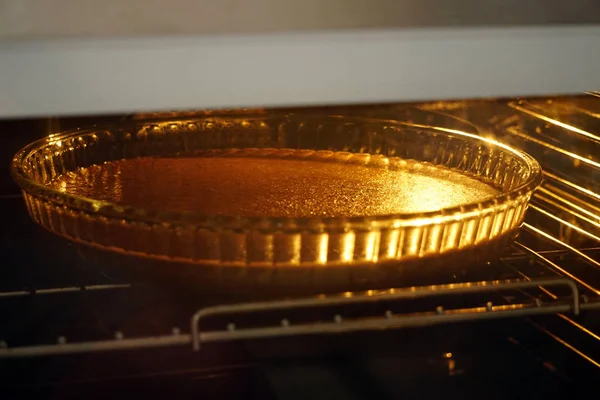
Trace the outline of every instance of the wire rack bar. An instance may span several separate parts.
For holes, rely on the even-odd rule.
[[[230,324],[227,330],[198,333],[198,341],[204,343],[317,334],[330,334],[372,330],[395,329],[428,326],[446,323],[524,316],[528,316],[570,312],[572,308],[572,298],[546,305],[540,302],[495,306],[448,310],[422,313],[407,315],[394,315],[387,313],[383,316],[348,320],[344,320],[337,314],[331,322],[306,323],[295,325],[286,323],[276,326],[242,329],[232,329]],[[162,347],[194,345],[195,339],[191,334],[174,334],[169,335],[139,338],[121,339],[18,347],[12,348],[6,347],[0,348],[0,359],[30,357],[108,351],[144,349]],[[600,300],[581,304],[580,310],[600,309]]]
[[[430,296],[459,295],[473,293],[489,292],[498,290],[521,289],[542,286],[568,286],[572,293],[572,309],[579,314],[579,292],[577,287],[572,281],[565,279],[546,279],[534,281],[520,281],[516,280],[502,281],[487,281],[445,285],[436,285],[421,287],[415,287],[403,289],[392,289],[385,291],[348,297],[341,296],[269,302],[248,303],[211,307],[200,310],[192,316],[191,330],[194,341],[194,350],[199,350],[201,341],[200,326],[200,320],[209,316],[240,313],[261,312],[275,310],[350,304],[389,300],[416,299]],[[326,324],[322,326],[324,333],[329,332],[332,327]],[[369,326],[371,321],[361,321]],[[358,325],[351,330],[359,330]],[[370,329],[375,329],[380,326],[374,326]],[[314,331],[319,328],[309,328]]]
[[[572,309],[575,314],[579,314],[579,290],[573,281],[566,279],[544,279],[533,281],[510,280],[504,281],[487,281],[397,289],[359,295],[350,297],[342,296],[281,301],[249,303],[210,307],[198,311],[192,316],[191,329],[194,349],[199,350],[202,337],[200,330],[200,321],[210,316],[243,313],[251,313],[275,310],[350,304],[389,300],[413,299],[434,296],[457,295],[475,293],[490,292],[500,290],[522,289],[543,286],[567,286],[571,291],[571,305],[565,311]],[[381,319],[365,319],[346,324],[342,327],[337,320],[335,324],[329,323],[320,323],[316,325],[294,327],[284,326],[292,334],[323,333],[390,328],[394,327],[398,328],[438,323],[472,319],[474,315],[483,318],[499,317],[499,314],[492,314],[493,306],[489,302],[486,311],[491,313],[473,312],[469,310],[457,310],[445,312],[442,306],[438,307],[434,315],[426,314],[422,315],[404,316],[400,319],[396,318]],[[272,331],[258,331],[251,333],[241,333],[242,338],[247,334],[251,335],[262,334],[266,337],[280,334]],[[522,308],[520,312],[529,313],[528,309]],[[540,312],[540,307],[534,309],[534,314]]]
[[[360,331],[421,327],[454,322],[465,322],[477,320],[485,320],[510,317],[519,317],[548,314],[561,313],[573,311],[571,299],[551,305],[535,304],[513,304],[509,305],[480,307],[467,309],[439,310],[432,312],[409,315],[388,315],[383,318],[368,318],[346,321],[340,318],[335,318],[330,322],[321,322],[313,324],[301,324],[297,326],[293,326],[286,323],[277,327],[253,328],[240,330],[232,329],[225,331],[199,333],[198,337],[199,342],[211,342],[241,340],[287,336],[342,333]],[[595,309],[600,308],[600,303],[586,303],[580,309]],[[195,350],[200,350],[199,345]],[[193,340],[197,336],[192,335]]]
[[[68,343],[64,343],[28,346],[9,348],[10,347],[0,348],[0,358],[15,358],[56,355],[107,351],[128,350],[187,345],[191,343],[191,335],[187,334],[180,334],[178,335],[170,335],[138,338],[122,339]]]
[[[554,279],[488,281],[373,291],[332,296],[323,296],[304,299],[269,302],[248,303],[204,308],[195,313],[191,319],[191,334],[182,334],[177,330],[171,335],[124,339],[120,333],[112,340],[67,343],[66,338],[60,337],[56,344],[36,345],[10,348],[6,342],[0,342],[0,358],[13,358],[104,351],[124,350],[173,346],[191,345],[197,351],[202,343],[314,334],[326,334],[385,329],[398,329],[448,323],[499,318],[570,312],[577,313],[582,309],[600,308],[600,301],[590,301],[580,304],[579,290],[572,280],[562,278]],[[520,289],[535,288],[540,286],[560,286],[570,289],[570,297],[545,303],[538,299],[528,303],[495,305],[489,302],[483,307],[451,309],[446,310],[442,305],[430,311],[407,314],[394,314],[390,311],[380,315],[348,319],[344,319],[342,315],[336,314],[328,321],[309,322],[300,324],[293,324],[287,319],[282,319],[278,325],[237,329],[233,323],[228,324],[225,330],[200,332],[200,323],[202,319],[218,315],[225,316],[243,313],[260,313],[275,310],[291,310],[299,308],[311,308],[360,303],[364,304],[379,301],[403,300],[436,296],[458,295]]]
[[[9,291],[4,292],[0,292],[0,298],[14,297],[29,296],[47,294],[67,293],[72,292],[91,291],[95,291],[115,289],[130,288],[132,284],[106,284],[100,285],[77,286],[58,288],[52,288],[31,290]]]

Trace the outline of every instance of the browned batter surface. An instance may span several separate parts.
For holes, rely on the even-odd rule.
[[[496,195],[498,191],[488,184],[444,168],[424,169],[423,173],[406,170],[391,170],[332,162],[271,158],[193,157],[189,158],[145,158],[116,161],[80,169],[58,178],[51,183],[53,187],[70,194],[158,211],[179,211],[194,212],[206,215],[303,217],[312,216],[365,216],[432,211],[480,200]]]

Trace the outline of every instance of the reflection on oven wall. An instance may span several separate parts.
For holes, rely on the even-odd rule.
[[[559,236],[566,242],[578,247],[585,246],[593,239],[589,234],[598,236],[600,232],[600,196],[600,165],[597,158],[600,153],[600,137],[597,133],[600,126],[600,119],[590,106],[597,107],[600,99],[592,96],[585,97],[523,100],[509,102],[508,106],[516,111],[513,122],[504,126],[506,133],[521,143],[521,147],[538,159],[545,171],[545,182],[536,195],[537,199],[545,204],[547,210],[568,223],[560,225]],[[587,234],[582,233],[578,228],[584,229]]]
[[[550,213],[559,219],[542,218],[546,229],[574,247],[585,247],[595,242],[600,235],[600,94],[594,92],[581,96],[513,100],[489,100],[428,103],[416,106],[425,111],[467,122],[476,127],[478,133],[495,139],[528,152],[540,162],[545,173],[544,183],[535,196],[534,203],[528,214],[529,219],[538,222],[536,204],[540,205],[544,212]]]

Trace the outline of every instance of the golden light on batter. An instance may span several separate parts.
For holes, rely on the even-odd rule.
[[[235,157],[195,157],[191,158],[141,158],[116,161],[79,169],[55,180],[52,185],[64,192],[88,198],[160,211],[194,212],[206,215],[255,217],[351,217],[428,212],[472,202],[481,201],[498,194],[498,190],[488,184],[463,174],[441,167],[412,168],[410,163],[404,168],[391,170],[386,167],[358,165],[341,162],[269,157],[265,158]]]

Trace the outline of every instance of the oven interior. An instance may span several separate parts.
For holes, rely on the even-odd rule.
[[[0,285],[0,386],[14,394],[34,392],[54,397],[82,393],[133,395],[164,393],[202,394],[207,397],[312,398],[398,398],[402,396],[465,398],[486,395],[496,398],[553,398],[589,388],[600,370],[600,134],[600,94],[592,92],[579,96],[394,104],[318,108],[309,112],[372,116],[473,132],[518,147],[538,159],[544,171],[544,180],[534,197],[516,242],[498,261],[485,263],[465,277],[436,286],[398,288],[296,299],[276,299],[247,303],[210,295],[182,299],[154,285],[103,272],[72,245],[34,225],[26,213],[21,194],[8,173],[0,174],[0,199],[4,216],[0,249],[3,264]],[[6,166],[16,151],[38,137],[77,127],[116,123],[139,115],[123,115],[107,117],[6,120],[0,122],[1,153]],[[308,112],[305,108],[277,112]]]

